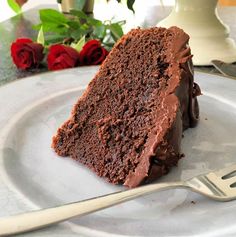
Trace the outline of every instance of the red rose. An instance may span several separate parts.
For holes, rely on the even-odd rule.
[[[83,65],[96,65],[101,64],[108,54],[108,51],[103,47],[101,45],[100,41],[96,40],[90,40],[84,45],[80,53],[80,58],[79,56],[80,64]]]
[[[41,44],[35,43],[30,39],[28,38],[20,38],[16,40],[16,41],[12,43],[11,48],[11,54],[13,61],[18,68],[23,69],[27,69],[37,67],[41,61],[42,61],[44,56],[43,53],[43,47]]]
[[[48,58],[47,56],[48,68],[50,70],[58,70],[68,68],[72,68],[78,66],[79,62],[79,53],[74,48],[67,46],[59,44],[55,44],[57,45],[52,45],[49,49]]]

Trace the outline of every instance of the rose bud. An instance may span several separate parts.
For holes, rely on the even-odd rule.
[[[108,51],[103,47],[101,45],[100,41],[96,40],[90,40],[85,44],[80,52],[80,58],[79,56],[80,64],[83,65],[97,65],[102,63],[108,54]]]
[[[60,44],[55,44],[57,45],[52,45],[49,49],[48,58],[47,56],[48,68],[50,70],[59,70],[68,68],[72,68],[78,66],[79,62],[79,53],[74,48]]]
[[[43,45],[42,45],[38,43],[34,43],[31,39],[27,38],[20,38],[11,44],[11,53],[12,59],[14,63],[18,68],[22,69],[26,69],[38,67],[41,61],[43,60],[44,56],[43,52],[44,48]]]

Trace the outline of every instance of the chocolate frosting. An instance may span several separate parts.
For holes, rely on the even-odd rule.
[[[172,166],[177,165],[178,159],[184,155],[179,154],[180,148],[180,143],[182,136],[182,131],[188,128],[196,126],[199,119],[199,108],[197,98],[201,93],[200,87],[195,83],[193,81],[193,68],[191,51],[188,45],[189,37],[185,32],[176,27],[172,27],[168,29],[175,35],[175,41],[168,50],[167,56],[170,63],[173,62],[172,67],[168,67],[169,73],[172,78],[167,90],[163,95],[163,107],[166,108],[166,114],[163,115],[163,121],[158,121],[159,126],[158,129],[158,133],[152,136],[147,144],[142,156],[141,162],[139,163],[134,172],[132,172],[128,175],[124,184],[129,187],[135,187],[141,183],[145,182],[149,182],[167,173]],[[176,113],[175,121],[167,122],[168,114]],[[175,102],[179,100],[179,104]]]

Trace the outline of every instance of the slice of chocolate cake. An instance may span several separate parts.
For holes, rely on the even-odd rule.
[[[200,94],[200,89],[193,81],[193,75],[190,49],[188,45],[189,36],[176,26],[168,29],[155,27],[148,29],[134,29],[124,36],[116,44],[94,78],[90,83],[87,89],[72,110],[71,117],[58,130],[57,135],[53,137],[52,146],[60,156],[69,156],[85,165],[98,175],[105,178],[110,182],[116,184],[123,184],[129,187],[134,187],[140,184],[157,178],[167,173],[171,167],[176,165],[181,156],[180,146],[183,130],[196,125],[199,114],[196,96]]]

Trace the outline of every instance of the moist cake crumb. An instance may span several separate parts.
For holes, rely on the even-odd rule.
[[[132,30],[118,41],[81,97],[75,105],[68,120],[58,129],[57,133],[53,138],[52,147],[59,156],[69,156],[86,166],[98,175],[115,184],[123,184],[129,187],[135,187],[143,183],[152,181],[169,172],[170,168],[177,165],[178,161],[183,155],[180,148],[183,130],[196,125],[199,115],[197,97],[200,93],[200,87],[193,82],[192,54],[188,45],[189,36],[182,30],[176,27],[172,27],[168,29],[155,27],[148,29],[136,29]]]

